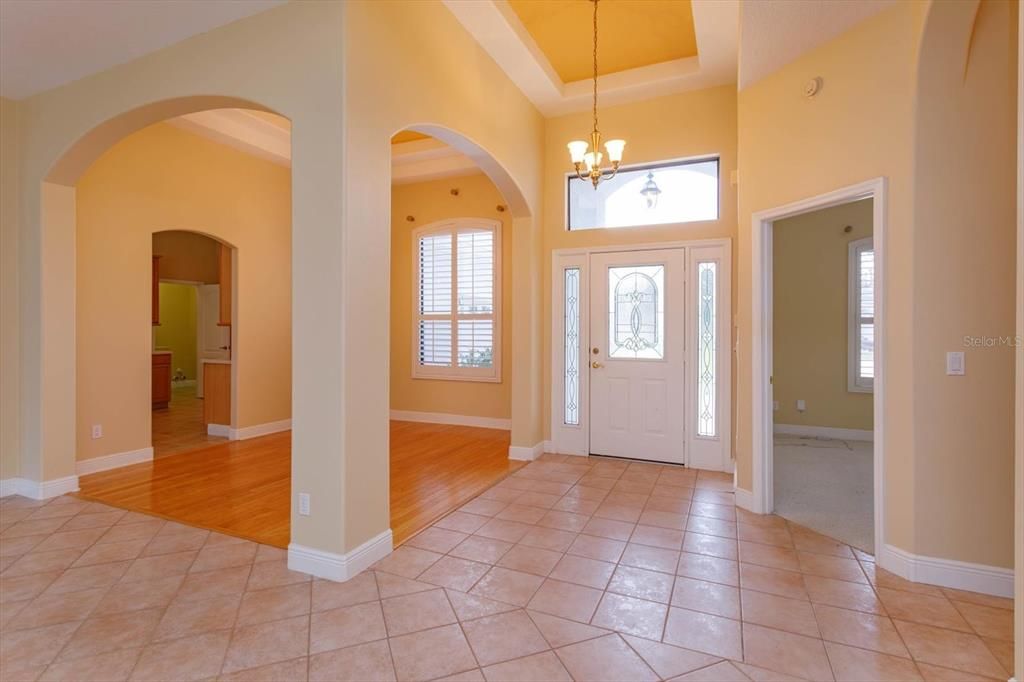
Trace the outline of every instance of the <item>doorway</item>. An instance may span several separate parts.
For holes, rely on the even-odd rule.
[[[152,406],[152,445],[155,458],[181,453],[228,440],[231,428],[232,384],[232,247],[200,233],[176,230],[153,233]]]
[[[872,495],[872,458],[874,307],[873,199],[866,198],[774,221],[772,250],[773,292],[773,438],[775,514],[869,553],[873,550]]]
[[[731,473],[731,304],[730,243],[727,239],[554,252],[553,258],[551,414],[553,451],[561,454],[600,455],[677,464]]]
[[[800,470],[802,459],[836,455],[826,450],[834,446],[855,454],[857,438],[870,438],[870,533],[860,533],[862,540],[852,543],[871,553],[884,548],[883,433],[885,375],[883,357],[885,331],[885,180],[880,178],[752,215],[752,432],[753,478],[751,491],[737,488],[737,504],[757,513],[774,513],[778,507],[776,479],[786,466],[787,448],[812,447],[792,458],[794,467]],[[811,412],[811,406],[805,399],[786,395],[785,378],[776,376],[775,289],[774,265],[775,227],[790,219],[862,201],[870,200],[871,242],[854,238],[842,225],[835,242],[841,251],[844,273],[856,273],[870,264],[871,291],[845,291],[843,334],[852,341],[840,349],[841,357],[832,361],[842,363],[847,391],[864,390],[864,380],[870,378],[871,400],[869,429],[838,429],[830,433],[805,426],[781,425],[783,433],[776,434],[776,378],[780,381],[779,411],[785,398],[799,416]],[[855,457],[839,461],[833,471],[851,475],[850,466]],[[821,488],[823,482],[807,480],[804,487]],[[825,530],[833,535],[845,531],[838,526]],[[802,364],[818,364],[806,357]]]

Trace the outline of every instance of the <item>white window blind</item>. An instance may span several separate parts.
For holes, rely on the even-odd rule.
[[[849,293],[848,390],[852,392],[872,392],[874,377],[874,283],[875,279],[873,242],[871,237],[851,242],[849,246]]]
[[[459,219],[426,226],[414,232],[415,299],[416,303],[413,373],[414,378],[453,379],[487,381],[500,381],[500,222],[479,219]]]

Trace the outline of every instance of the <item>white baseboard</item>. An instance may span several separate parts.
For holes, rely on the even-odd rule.
[[[69,493],[79,491],[78,477],[75,475],[47,481],[38,482],[22,478],[13,478],[0,480],[0,498],[12,495],[18,495],[37,500],[47,499]]]
[[[877,553],[876,560],[879,566],[906,579],[911,581],[1010,598],[1014,596],[1014,573],[1012,569],[913,554],[886,543]]]
[[[523,461],[531,461],[536,459],[545,452],[546,441],[542,441],[533,446],[509,446],[509,459]]]
[[[754,513],[760,513],[759,506],[756,502],[753,492],[734,485],[735,501],[735,505],[747,511]]]
[[[390,419],[402,421],[456,425],[506,430],[511,430],[511,419],[494,418],[465,415],[398,410],[390,410]]]
[[[392,552],[393,548],[392,530],[388,529],[349,552],[344,554],[331,553],[292,543],[288,547],[288,569],[310,574],[314,576],[339,582],[347,581]]]
[[[224,437],[230,437],[231,428],[227,425],[209,423],[207,426],[207,434],[211,436]]]
[[[824,438],[842,440],[873,441],[874,434],[872,430],[864,430],[802,425],[774,424],[774,434],[792,435],[805,437]]]
[[[250,426],[237,429],[231,428],[228,429],[227,437],[231,440],[245,440],[290,430],[292,425],[292,419],[283,420]]]
[[[141,449],[81,460],[76,463],[76,473],[80,476],[153,460],[154,452],[152,446]]]

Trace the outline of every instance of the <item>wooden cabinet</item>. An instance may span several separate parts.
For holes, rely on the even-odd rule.
[[[171,397],[171,380],[172,376],[171,363],[171,353],[152,353],[152,409],[167,408]]]
[[[230,326],[232,318],[232,249],[224,244],[219,244],[219,315],[218,326]]]
[[[202,362],[203,382],[204,424],[210,424],[231,425],[231,365],[227,363],[213,362]]]
[[[159,264],[160,256],[152,256],[152,263],[152,325],[160,325],[159,306]]]

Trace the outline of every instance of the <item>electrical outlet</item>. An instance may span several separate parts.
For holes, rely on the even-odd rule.
[[[97,439],[102,438],[103,434],[102,424],[93,424],[91,430],[91,439]]]
[[[780,402],[776,400],[777,401],[773,401],[773,410],[778,411],[780,408]]]
[[[299,493],[298,497],[299,509],[299,514],[303,516],[310,516],[310,497],[309,493]]]
[[[796,401],[796,409],[800,412],[802,412],[806,410],[806,405],[805,400],[800,399]]]

